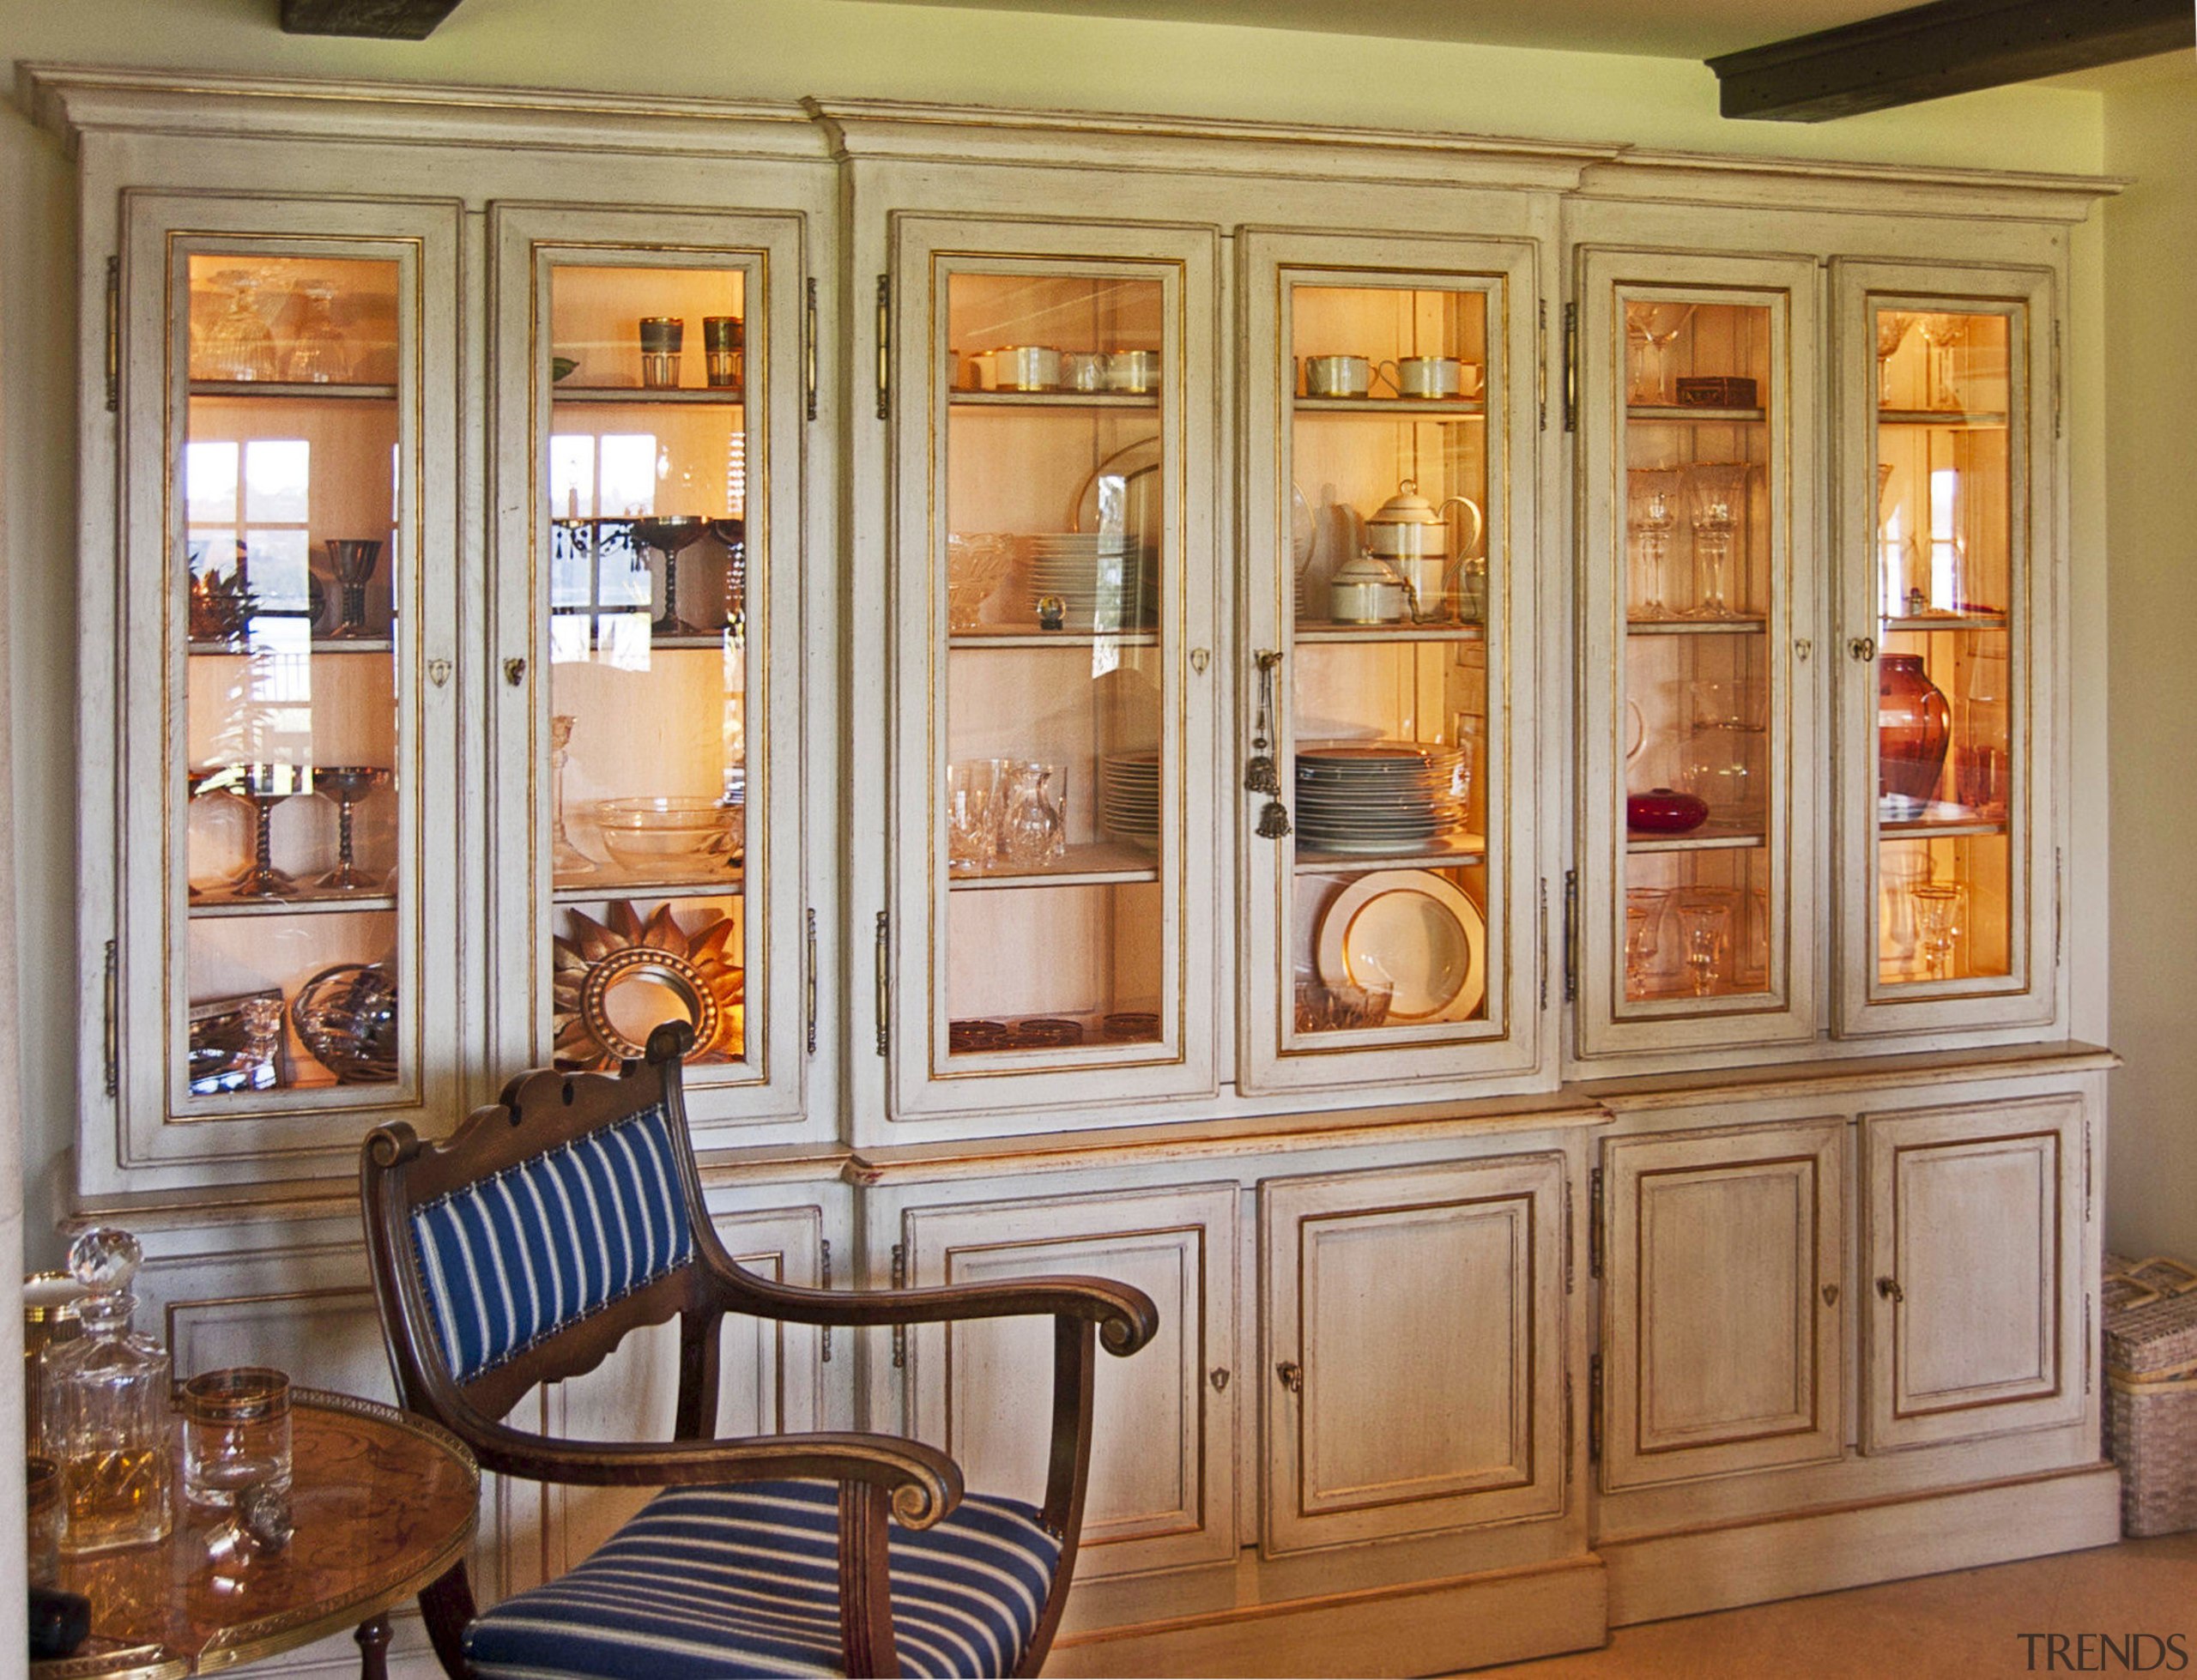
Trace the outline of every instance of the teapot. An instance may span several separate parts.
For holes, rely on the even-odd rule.
[[[1485,533],[1485,518],[1480,505],[1465,496],[1451,496],[1437,505],[1419,494],[1415,480],[1402,480],[1399,492],[1365,522],[1368,550],[1372,556],[1390,562],[1401,574],[1414,619],[1424,623],[1448,617],[1450,591],[1461,570]],[[1447,511],[1452,506],[1462,507],[1468,516],[1469,530],[1454,556],[1447,553]]]

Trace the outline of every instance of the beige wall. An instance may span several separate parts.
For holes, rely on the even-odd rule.
[[[1300,33],[808,0],[469,0],[433,39],[418,45],[283,37],[272,26],[276,0],[0,0],[0,63],[25,59],[251,72],[558,86],[642,93],[782,97],[820,93],[1428,128],[1877,161],[2091,172],[2102,165],[2101,96],[2063,88],[2017,88],[1819,127],[1722,123],[1716,115],[1714,78],[1695,62],[1334,38]],[[0,353],[6,420],[5,621],[12,648],[18,920],[24,1001],[27,1212],[36,1259],[65,1183],[62,1151],[71,1127],[70,1041],[99,1025],[74,1018],[71,959],[73,624],[70,347],[76,325],[66,277],[73,235],[68,170],[53,141],[0,110]],[[2075,480],[2077,757],[2084,769],[2075,870],[2078,1032],[2104,1035],[2103,509],[2096,490],[2102,461],[2102,240],[2088,227],[2078,234],[2071,413]],[[2143,1175],[2121,1152],[2122,1182]]]
[[[2105,218],[2109,285],[2106,325],[2109,536],[2113,553],[2110,815],[2117,864],[2110,897],[2114,1041],[2128,1060],[2113,1080],[2109,1239],[2127,1251],[2197,1256],[2197,73],[2112,93],[2104,102],[2107,167],[2135,178]]]

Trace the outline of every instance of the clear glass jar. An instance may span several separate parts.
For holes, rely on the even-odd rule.
[[[161,1540],[171,1529],[172,1470],[170,1450],[171,1361],[164,1349],[130,1328],[136,1298],[128,1290],[142,1260],[137,1240],[120,1230],[100,1226],[80,1235],[70,1249],[69,1271],[89,1292],[78,1306],[83,1333],[78,1340],[51,1347],[42,1357],[42,1416],[46,1454],[60,1467],[64,1529],[61,1547],[66,1555],[78,1556]]]

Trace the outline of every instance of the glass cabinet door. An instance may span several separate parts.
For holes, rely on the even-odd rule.
[[[505,1024],[540,1061],[572,1069],[609,1068],[641,1054],[654,1026],[676,1018],[694,1028],[686,1084],[697,1123],[754,1122],[798,1113],[808,954],[800,920],[799,675],[800,429],[805,408],[800,219],[511,208],[498,208],[500,480],[512,484],[501,553],[532,562],[501,568],[506,622],[530,631],[510,640],[547,680],[529,685],[506,665],[503,687],[519,700],[510,737],[530,819],[508,852],[507,927],[527,928],[528,1018]]]
[[[285,1172],[342,1169],[368,1124],[443,1100],[457,1060],[454,879],[457,821],[450,699],[426,674],[451,651],[453,415],[451,366],[454,228],[447,210],[286,202],[220,206],[132,195],[128,204],[123,307],[125,539],[120,645],[123,961],[115,976],[116,1094],[128,1119],[125,1165],[213,1154],[243,1175],[253,1157],[283,1156]]]
[[[888,1001],[899,1114],[1050,1105],[1079,1091],[1091,1102],[1127,1103],[1212,1090],[1213,825],[1210,799],[1213,509],[1213,259],[1210,239],[1179,231],[1014,229],[904,217],[896,221],[893,414],[899,462],[895,573],[897,806]]]
[[[2034,954],[2049,947],[2055,888],[2047,849],[2053,813],[2039,775],[2049,763],[2050,625],[2040,615],[2039,553],[2049,553],[2050,420],[2037,389],[2050,308],[2043,276],[1955,275],[1854,264],[1841,275],[1847,462],[1843,473],[1846,608],[1851,623],[1847,715],[1854,728],[1848,807],[1867,843],[1851,867],[1867,891],[1849,909],[1843,995],[1847,1030],[1903,1030],[2049,1018],[2053,976]]]
[[[1814,265],[1790,261],[1673,257],[1599,249],[1586,253],[1579,357],[1583,505],[1582,842],[1577,878],[1580,1053],[1595,1055],[1806,1041],[1814,1035],[1816,749],[1812,585],[1795,573],[1795,535],[1813,529],[1814,384],[1796,384],[1817,341]]]
[[[1530,866],[1537,766],[1518,732],[1535,716],[1533,602],[1539,582],[1516,563],[1534,552],[1534,287],[1528,246],[1256,233],[1246,237],[1248,548],[1241,758],[1226,795],[1245,837],[1245,1088],[1285,1090],[1528,1069],[1535,1064],[1536,891],[1517,873]]]

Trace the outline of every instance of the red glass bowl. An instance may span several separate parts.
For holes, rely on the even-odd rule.
[[[1702,825],[1710,814],[1707,802],[1693,794],[1659,787],[1643,794],[1627,795],[1626,807],[1628,827],[1643,832],[1674,834],[1688,832]]]

